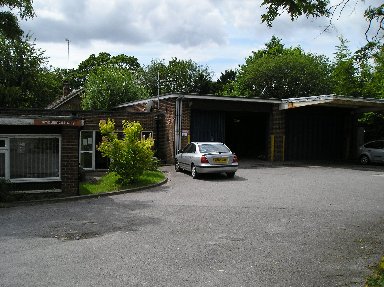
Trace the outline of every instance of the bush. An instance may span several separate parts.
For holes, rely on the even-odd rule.
[[[116,130],[115,132],[115,124],[113,120],[108,119],[106,122],[101,121],[99,124],[100,130],[103,137],[102,143],[99,145],[98,149],[102,154],[104,156],[109,157],[111,161],[110,166],[110,171],[116,172],[119,176],[122,184],[129,184],[135,182],[142,175],[144,171],[153,169],[154,163],[154,153],[152,149],[154,143],[152,138],[143,139],[141,136],[142,126],[137,122],[122,121],[124,138],[119,140]]]

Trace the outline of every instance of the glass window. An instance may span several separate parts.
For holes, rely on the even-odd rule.
[[[380,149],[384,148],[384,141],[376,141],[369,143],[365,145],[366,148],[379,149]]]
[[[94,159],[95,145],[94,141],[95,141],[94,131],[81,131],[80,140],[80,164],[82,168],[89,169],[94,169]]]
[[[223,144],[203,144],[199,146],[199,149],[201,153],[228,153],[231,151]]]
[[[93,135],[93,131],[82,131],[81,134],[81,144],[80,142],[81,151],[93,151],[93,142],[94,138]]]
[[[184,148],[183,153],[194,153],[196,150],[196,148],[194,144],[191,143],[189,144]]]
[[[56,178],[60,177],[60,138],[39,138],[19,137],[17,138],[10,138],[10,148],[9,152],[10,160],[10,179],[27,178]]]

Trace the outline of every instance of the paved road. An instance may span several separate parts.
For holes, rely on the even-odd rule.
[[[268,166],[245,164],[238,172],[234,179],[227,179],[223,176],[210,176],[195,181],[187,174],[173,172],[172,167],[165,167],[170,181],[165,185],[151,190],[103,198],[61,203],[0,209],[0,286],[358,286],[362,286],[370,265],[376,263],[384,252],[384,167],[369,169],[359,169],[343,166]]]

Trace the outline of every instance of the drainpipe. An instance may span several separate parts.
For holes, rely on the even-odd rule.
[[[176,109],[175,128],[175,156],[177,153],[179,149],[180,151],[181,147],[181,143],[182,115],[183,115],[182,108],[183,100],[184,96],[183,96],[176,98]]]

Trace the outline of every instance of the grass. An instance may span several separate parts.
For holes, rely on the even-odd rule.
[[[85,182],[80,184],[80,195],[96,194],[115,191],[135,188],[142,187],[162,182],[165,178],[165,175],[160,171],[145,171],[143,175],[139,177],[138,181],[134,183],[125,186],[119,185],[119,177],[115,172],[108,173],[100,178],[101,179],[94,183],[89,182]]]
[[[383,256],[380,262],[375,269],[372,275],[370,275],[367,279],[365,287],[384,287],[384,256]]]

